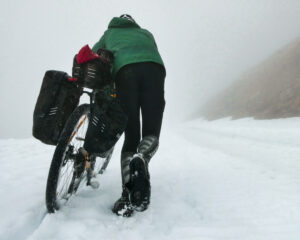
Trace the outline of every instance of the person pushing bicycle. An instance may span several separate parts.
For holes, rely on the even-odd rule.
[[[162,59],[158,51],[154,36],[148,31],[140,27],[129,14],[124,14],[119,17],[114,17],[109,23],[108,28],[100,39],[92,48],[93,52],[97,52],[100,48],[109,50],[113,53],[114,57],[112,68],[112,74],[116,88],[117,96],[123,110],[126,114],[128,118],[127,126],[125,130],[125,138],[122,149],[121,158],[122,195],[115,203],[112,210],[117,215],[128,217],[132,215],[134,211],[143,211],[147,209],[150,202],[151,189],[150,182],[150,177],[148,167],[150,160],[155,153],[158,147],[165,103],[164,94],[164,84],[166,73],[165,67]],[[140,111],[142,118],[142,125],[140,122]]]

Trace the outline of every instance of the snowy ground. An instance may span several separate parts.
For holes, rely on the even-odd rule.
[[[150,167],[152,183],[152,200],[150,208],[145,212],[136,214],[128,219],[115,216],[110,210],[115,200],[119,197],[121,189],[120,184],[119,154],[120,148],[119,144],[106,173],[100,177],[101,186],[97,191],[84,186],[62,210],[52,215],[47,214],[44,202],[45,185],[49,166],[54,148],[43,144],[33,139],[19,140],[0,140],[0,151],[1,172],[0,177],[0,240],[36,240],[119,239],[166,239],[237,240],[300,240],[300,118],[284,119],[285,120],[256,121],[249,119],[234,121],[226,119],[210,122],[199,120],[180,125],[173,129],[163,128],[160,149],[152,161]]]

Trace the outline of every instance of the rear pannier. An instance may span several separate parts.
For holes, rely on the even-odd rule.
[[[107,85],[112,83],[111,70],[111,64],[113,60],[113,56],[110,51],[103,49],[99,49],[96,54],[90,49],[88,45],[85,45],[74,58],[73,60],[72,77],[77,79],[78,83],[83,86],[87,88],[94,89],[100,89]]]
[[[77,106],[78,105],[82,89],[77,86],[76,82],[72,82],[68,80],[70,78],[67,73],[60,71],[56,71],[52,70],[46,72],[43,80],[41,88],[34,111],[33,118],[33,136],[38,139],[44,143],[52,145],[57,145],[60,135],[67,120],[70,115]]]
[[[85,139],[84,148],[91,154],[98,156],[105,157],[106,155],[116,143],[124,131],[127,125],[127,117],[123,111],[112,90],[111,86],[107,86],[102,89],[97,91],[95,97],[95,102],[91,106],[91,117],[87,131]]]

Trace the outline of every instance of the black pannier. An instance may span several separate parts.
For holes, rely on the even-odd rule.
[[[84,87],[92,89],[99,89],[106,85],[111,83],[111,77],[109,65],[105,64],[105,63],[98,59],[93,60],[85,63],[79,64],[76,59],[77,55],[74,56],[73,63],[72,76],[78,80],[78,84],[79,84]]]
[[[82,63],[77,61],[79,54],[76,54],[73,60],[72,76],[77,79],[79,84],[84,87],[92,89],[100,89],[107,85],[112,84],[111,67],[111,63],[113,60],[113,56],[111,52],[107,50],[103,49],[99,49],[97,52],[99,58],[87,61]],[[86,45],[83,49],[86,51],[91,51]],[[90,54],[88,53],[85,52],[85,54]],[[80,61],[85,61],[84,59]],[[81,58],[83,58],[82,56],[81,54]]]
[[[33,118],[33,128],[32,132],[34,137],[38,139],[44,143],[52,145],[57,145],[60,135],[67,120],[70,115],[77,106],[79,102],[80,95],[82,90],[78,87],[76,83],[68,81],[69,77],[67,73],[60,71],[56,71],[52,70],[46,72],[43,80],[41,88],[34,111]]]
[[[87,132],[86,134],[84,148],[91,154],[101,156],[103,157],[116,143],[124,131],[126,127],[127,123],[127,117],[123,111],[113,92],[111,86],[107,86],[102,89],[97,91],[95,97],[95,102],[91,106],[91,116]]]

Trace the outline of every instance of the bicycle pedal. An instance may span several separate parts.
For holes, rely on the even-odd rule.
[[[88,185],[92,187],[94,189],[98,189],[100,187],[100,183],[99,182],[94,180],[95,181],[90,181],[90,183]]]

